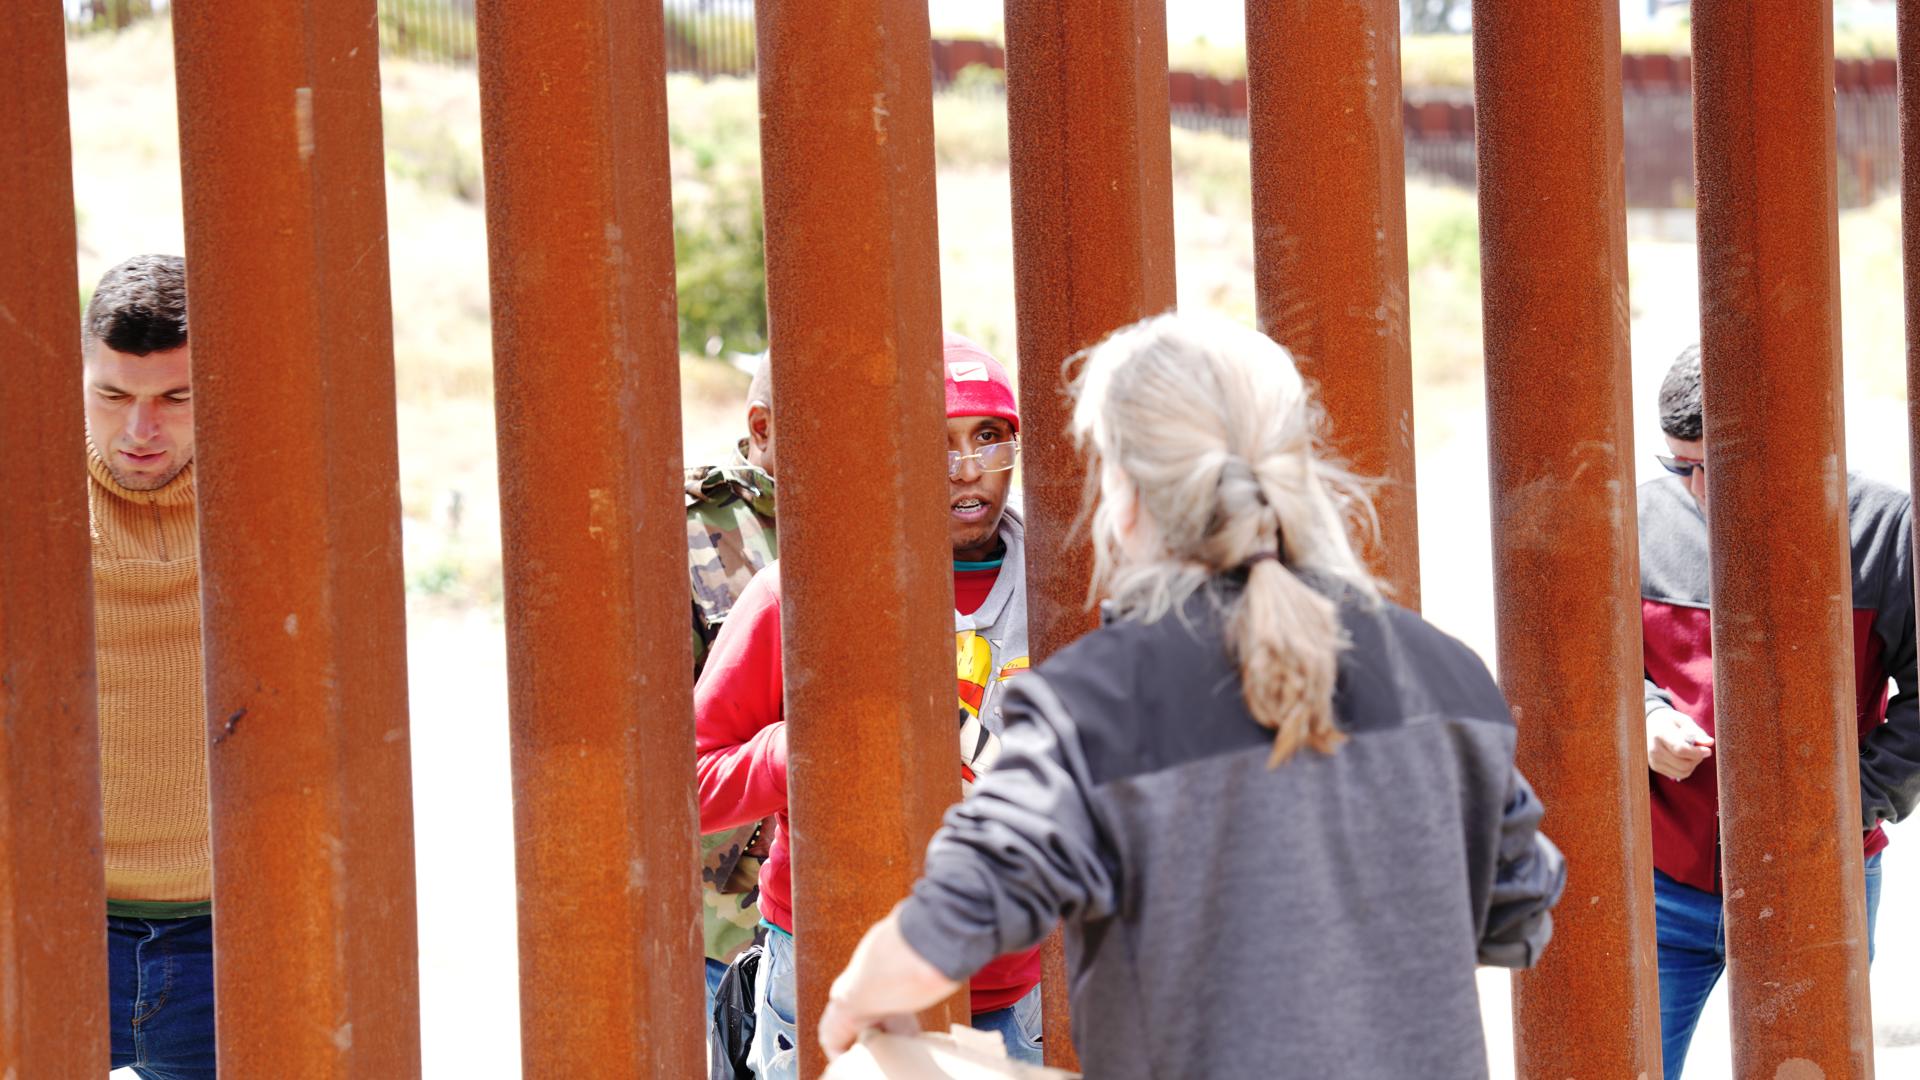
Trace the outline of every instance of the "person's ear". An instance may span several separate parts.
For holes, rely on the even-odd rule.
[[[773,440],[773,422],[770,408],[763,403],[755,402],[749,406],[747,421],[750,441],[755,447],[763,449]]]
[[[1111,504],[1112,520],[1118,537],[1124,541],[1131,540],[1138,530],[1141,509],[1138,489],[1126,476],[1111,466],[1104,466],[1102,471],[1101,498]]]

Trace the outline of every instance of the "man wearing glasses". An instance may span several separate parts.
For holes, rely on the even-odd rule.
[[[1664,1073],[1677,1080],[1701,1009],[1725,966],[1716,775],[1712,763],[1714,720],[1706,498],[1709,477],[1703,440],[1700,352],[1697,344],[1682,352],[1663,381],[1660,397],[1661,426],[1670,454],[1658,458],[1670,474],[1639,487],[1639,528],[1648,747]],[[1920,799],[1920,682],[1916,676],[1910,497],[1895,489],[1850,473],[1848,483],[1853,603],[1869,951],[1880,892],[1880,851],[1888,844],[1881,823],[1903,819]],[[1889,700],[1889,678],[1898,686]]]
[[[774,815],[777,825],[759,883],[761,920],[769,929],[757,979],[752,1064],[760,1080],[788,1080],[798,1074],[787,805],[787,739],[783,716],[779,597],[780,565],[776,560],[753,578],[735,603],[712,647],[695,691],[701,830],[712,834]],[[1028,668],[1023,526],[1008,507],[1020,429],[1016,396],[1006,370],[978,345],[949,332],[944,345],[948,420],[949,530],[953,556],[959,700],[960,759],[963,787],[994,764],[999,752],[1001,683]],[[973,1026],[1000,1034],[1012,1057],[1040,1063],[1039,959],[1037,949],[996,959],[971,980]]]

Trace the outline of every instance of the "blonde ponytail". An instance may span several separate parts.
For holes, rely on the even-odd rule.
[[[1244,592],[1228,619],[1228,645],[1240,668],[1243,697],[1255,721],[1275,732],[1269,767],[1279,765],[1304,746],[1329,754],[1346,738],[1335,725],[1332,704],[1339,652],[1345,644],[1335,605],[1273,559],[1263,559],[1252,564]]]

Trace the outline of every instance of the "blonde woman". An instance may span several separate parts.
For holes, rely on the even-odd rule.
[[[1358,484],[1317,450],[1318,410],[1288,354],[1261,334],[1217,319],[1167,314],[1119,331],[1085,357],[1073,423],[1101,491],[1093,523],[1097,587],[1110,598],[1108,623],[1010,685],[1000,765],[945,819],[911,897],[868,933],[835,985],[818,1033],[830,1057],[846,1050],[862,1031],[939,1002],[989,958],[1035,944],[1061,919],[1067,927],[1075,1042],[1088,1075],[1108,1080],[1142,1077],[1472,1077],[1486,1074],[1474,965],[1531,966],[1546,943],[1565,875],[1562,857],[1536,829],[1542,807],[1513,765],[1515,726],[1498,688],[1473,652],[1378,595],[1347,534],[1367,506]]]

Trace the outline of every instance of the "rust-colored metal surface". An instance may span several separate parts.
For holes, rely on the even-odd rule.
[[[1007,81],[1026,535],[1029,642],[1036,663],[1098,622],[1088,603],[1091,554],[1084,531],[1074,532],[1084,499],[1085,469],[1070,437],[1063,365],[1067,358],[1123,326],[1176,304],[1165,7],[1155,0],[1100,3],[1089,0],[1009,4],[1006,9]],[[1077,1067],[1070,1034],[1064,952],[1056,942],[1047,946],[1044,992],[1047,1061],[1059,1067]]]
[[[523,1059],[527,1076],[682,1078],[704,1074],[694,771],[676,314],[661,7],[613,0],[482,0],[477,10],[505,570],[517,862]]]
[[[1070,972],[1063,932],[1057,928],[1042,943],[1042,986],[1043,1057],[1048,1065],[1063,1069],[1079,1069],[1077,1049],[1073,1042],[1071,1023]]]
[[[1906,324],[1907,370],[1911,489],[1920,489],[1920,0],[1899,0],[1897,11],[1900,137],[1902,160],[1901,184],[1904,284]],[[1920,543],[1920,522],[1915,522],[1916,543]],[[1920,580],[1915,580],[1916,593],[1920,595]]]
[[[1364,554],[1395,600],[1417,610],[1420,602],[1415,475],[1398,1],[1358,0],[1339,4],[1249,0],[1246,5],[1250,144],[1257,311],[1262,329],[1290,350],[1317,390],[1331,422],[1332,447],[1361,474],[1382,481],[1373,496],[1381,530]]]
[[[1703,372],[1712,566],[1714,682],[1726,927],[1735,1072],[1741,1076],[1867,1077],[1872,1074],[1843,442],[1838,294],[1831,6],[1826,0],[1799,0],[1756,7],[1743,0],[1697,0],[1693,14]]]
[[[1501,683],[1519,724],[1518,762],[1548,807],[1543,828],[1567,854],[1570,879],[1541,965],[1513,979],[1516,1076],[1660,1076],[1661,1060],[1644,717],[1631,404],[1618,6],[1615,0],[1565,0],[1548,6],[1519,0],[1483,0],[1475,9],[1474,49],[1493,545]]]
[[[221,1072],[237,1076],[405,1078],[419,1073],[417,957],[403,597],[380,102],[374,0],[324,4],[279,0],[250,8],[246,19],[218,0],[178,0],[173,4],[187,252],[191,278],[202,592],[216,901],[216,1000]]]
[[[0,205],[7,208],[0,250],[0,352],[7,375],[0,393],[0,1076],[65,1079],[103,1076],[108,1067],[105,919],[85,452],[82,421],[75,226],[63,22],[57,3],[11,3],[0,7],[0,38],[11,46],[0,81]]]
[[[864,931],[907,894],[941,814],[959,797],[953,691],[952,600],[927,6],[916,0],[849,0],[825,7],[808,0],[760,0],[758,18],[769,315],[773,340],[775,412],[779,418],[783,637],[802,1073],[816,1076],[825,1063],[813,1035],[828,987]]]

